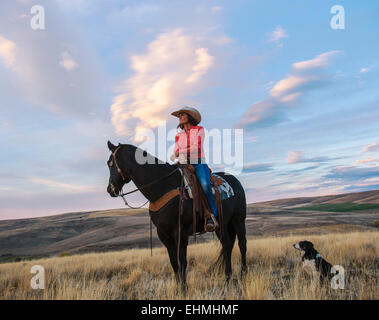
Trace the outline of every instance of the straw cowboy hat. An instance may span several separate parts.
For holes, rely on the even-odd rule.
[[[186,106],[178,110],[171,113],[171,115],[176,116],[174,117],[179,117],[180,112],[181,113],[185,113],[189,115],[195,120],[197,126],[201,121],[201,116],[198,110],[194,108]]]

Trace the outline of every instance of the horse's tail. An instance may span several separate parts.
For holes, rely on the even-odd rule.
[[[222,177],[230,184],[233,189],[234,193],[234,207],[230,217],[230,221],[228,225],[224,225],[225,228],[224,233],[228,233],[229,239],[230,237],[232,248],[235,240],[236,234],[239,233],[238,238],[243,240],[246,237],[245,222],[247,210],[246,197],[244,189],[240,181],[233,175],[228,174],[223,172],[217,172],[216,174]],[[227,258],[227,249],[221,247],[216,261],[208,268],[209,271],[224,272]],[[244,227],[235,229],[233,221],[238,221],[239,224],[243,224]]]
[[[211,272],[223,272],[224,270],[225,265],[224,262],[224,251],[222,247],[221,247],[219,251],[219,254],[216,260],[208,269],[208,273]]]

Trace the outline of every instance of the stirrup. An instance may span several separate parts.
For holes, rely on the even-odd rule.
[[[205,228],[206,232],[212,232],[216,230],[218,226],[218,224],[213,215],[212,213],[210,218],[213,222],[213,224],[209,223],[209,219],[207,220],[205,224]]]

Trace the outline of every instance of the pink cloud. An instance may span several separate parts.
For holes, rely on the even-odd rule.
[[[300,150],[301,151],[291,151],[288,153],[287,162],[291,164],[296,163],[297,163],[301,162],[304,157],[304,151]]]
[[[329,65],[330,61],[335,55],[339,53],[339,51],[335,50],[334,51],[330,51],[319,55],[314,58],[314,59],[298,62],[293,64],[293,68],[296,70],[304,70],[318,68],[325,67]]]
[[[198,37],[181,29],[176,29],[159,34],[153,41],[149,43],[144,54],[135,55],[130,58],[131,66],[135,73],[123,82],[119,89],[120,93],[114,99],[111,107],[112,123],[118,135],[127,135],[135,137],[146,128],[155,128],[161,122],[166,120],[170,110],[184,100],[186,96],[195,91],[198,84],[215,62],[215,58],[210,52],[208,48],[203,46]],[[131,122],[138,123],[131,126]]]
[[[0,37],[0,59],[7,68],[13,68],[15,64],[16,59],[15,54],[16,48],[16,44],[12,41],[1,36]]]
[[[359,163],[366,163],[379,162],[379,158],[365,158],[367,159],[357,160],[355,160]]]
[[[375,143],[371,143],[371,144],[364,147],[361,152],[363,153],[368,152],[374,152],[379,151],[379,142],[373,142]]]
[[[284,78],[276,82],[268,94],[267,98],[251,105],[242,116],[240,122],[235,126],[248,128],[258,123],[267,125],[282,121],[284,107],[296,105],[300,98],[307,92],[316,88],[320,87],[325,84],[326,77],[317,70],[329,66],[331,59],[340,51],[331,51],[318,55],[314,59],[293,63],[291,72]]]

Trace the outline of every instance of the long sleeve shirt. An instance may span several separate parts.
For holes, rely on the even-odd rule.
[[[201,126],[192,126],[187,130],[182,130],[176,134],[175,139],[174,154],[179,153],[179,157],[181,156],[185,158],[186,160],[190,162],[194,160],[197,161],[201,161],[205,160],[205,156],[203,147],[204,141],[204,128]]]

